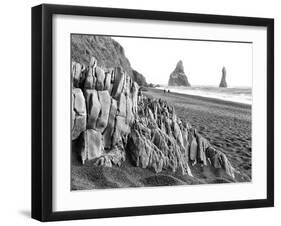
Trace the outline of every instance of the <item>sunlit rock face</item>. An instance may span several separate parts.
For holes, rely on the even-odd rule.
[[[184,71],[183,62],[180,60],[177,64],[175,69],[174,70],[170,75],[170,77],[168,83],[169,86],[190,86],[190,83],[189,83],[186,75]]]
[[[226,70],[224,66],[222,69],[222,74],[221,81],[219,85],[220,88],[227,88],[226,75]]]

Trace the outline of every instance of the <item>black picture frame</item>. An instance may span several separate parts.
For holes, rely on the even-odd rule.
[[[76,6],[56,5],[43,4],[32,8],[32,218],[43,221],[71,220],[75,219],[98,218],[116,217],[142,215],[161,214],[202,211],[221,210],[266,207],[270,207],[274,206],[274,20],[266,18],[240,17],[234,16],[211,15],[169,12],[136,10],[128,9],[106,8]],[[267,199],[262,199],[252,200],[201,203],[189,204],[173,204],[169,205],[103,209],[87,210],[79,210],[56,212],[52,210],[52,122],[52,97],[53,99],[52,89],[52,18],[54,14],[92,16],[118,18],[139,19],[190,22],[235,25],[260,26],[267,28],[267,173]]]

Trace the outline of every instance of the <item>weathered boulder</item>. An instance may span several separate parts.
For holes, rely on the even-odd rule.
[[[76,62],[72,62],[72,83],[73,87],[79,88],[80,83],[80,79],[82,70],[82,66],[81,64]]]
[[[121,141],[122,141],[122,139],[130,133],[130,127],[127,123],[126,125],[126,118],[122,116],[116,116],[115,123],[115,129],[113,135],[112,141],[112,145],[115,145]]]
[[[101,91],[105,88],[104,87],[105,74],[103,69],[99,67],[97,67],[95,68],[96,82],[96,90]]]
[[[111,98],[111,102],[110,111],[109,113],[107,126],[103,133],[104,143],[105,148],[110,149],[112,146],[112,139],[115,126],[115,120],[117,112],[117,101],[115,99]]]
[[[126,124],[131,124],[133,122],[134,118],[133,108],[132,97],[130,94],[127,94],[126,99]]]
[[[78,138],[82,131],[83,132],[86,128],[86,120],[84,116],[76,115],[74,121],[74,125],[72,129],[72,140],[74,140]]]
[[[173,128],[174,136],[179,145],[182,145],[180,146],[184,147],[182,133],[180,128],[177,122],[175,121],[177,120],[173,120],[172,122]]]
[[[210,145],[209,143],[204,137],[197,133],[196,135],[197,137],[198,150],[197,153],[198,154],[197,159],[199,163],[204,163],[202,164],[207,165],[206,151]]]
[[[101,133],[92,129],[87,129],[89,130],[84,131],[82,139],[82,148],[81,155],[82,163],[84,164],[86,160],[90,160],[98,158],[102,155],[104,151],[103,142],[103,138]]]
[[[147,168],[149,165],[149,160],[153,150],[151,146],[149,146],[149,144],[146,139],[142,138],[144,137],[137,131],[135,130],[134,129],[130,135],[128,143],[128,148],[130,151],[131,156],[137,167]],[[158,171],[160,170],[156,168],[155,170]]]
[[[81,89],[77,88],[76,88],[72,90],[74,97],[74,102],[73,100],[74,108],[75,112],[81,115],[85,115],[86,113],[86,106],[84,96]]]
[[[221,80],[219,86],[221,88],[227,88],[226,75],[226,69],[224,66],[222,69],[222,75]]]
[[[185,153],[184,151],[184,153],[185,159],[189,160],[189,151],[190,145],[188,139],[188,134],[189,132],[187,127],[184,127],[182,131],[183,145]]]
[[[170,77],[168,83],[169,86],[190,86],[190,83],[189,83],[186,75],[184,71],[183,62],[180,60],[177,64],[175,69],[174,70],[170,75]]]
[[[107,90],[103,91],[98,91],[98,98],[101,105],[101,109],[97,120],[96,126],[96,130],[103,132],[106,127],[107,127],[109,114],[111,102],[111,98]]]
[[[217,168],[222,168],[222,162],[221,157],[220,159],[221,153],[217,151],[216,150],[216,149],[212,147],[208,147],[208,150],[207,148],[206,153],[210,162],[213,167],[219,169]]]
[[[226,174],[233,178],[235,178],[235,174],[234,173],[235,171],[227,158],[225,154],[221,154],[222,162],[223,162],[223,166],[225,170]]]
[[[190,148],[189,152],[190,156],[189,157],[191,161],[197,162],[197,156],[198,146],[195,135],[195,131],[196,130],[192,129],[191,130],[188,135],[189,135],[188,139],[190,144]]]
[[[95,57],[91,56],[90,58],[89,65],[90,68],[96,68],[97,66],[97,59]]]
[[[217,150],[213,147],[209,146],[206,151],[206,156],[209,160],[211,164],[214,168],[223,168],[228,176],[235,178],[235,174],[236,170],[234,169],[224,153],[221,153],[223,152]]]
[[[131,93],[132,95],[132,105],[133,113],[135,114],[137,113],[138,103],[138,95],[139,87],[137,83],[135,81],[132,85]]]
[[[96,68],[97,62],[95,58],[91,56],[89,66],[85,80],[84,85],[84,89],[94,89],[96,85]]]
[[[112,87],[111,82],[113,71],[112,69],[111,71],[107,71],[105,74],[104,85],[104,90],[107,90],[111,95]]]
[[[99,116],[101,109],[101,104],[99,100],[98,93],[96,90],[91,89],[87,89],[86,91],[85,89],[85,94],[87,110],[87,128],[92,129],[96,129],[97,120]]]
[[[112,93],[111,96],[117,100],[118,100],[120,96],[123,89],[124,81],[124,77],[125,79],[124,73],[122,69],[123,68],[117,67],[116,67],[114,71],[114,80],[112,89]]]
[[[82,92],[81,89],[77,88],[76,88],[72,90],[72,140],[73,140],[77,139],[81,132],[83,132],[86,128],[86,106],[84,97]]]
[[[126,117],[126,103],[127,97],[126,99],[126,94],[122,92],[119,97],[120,97],[118,101],[118,115],[124,117]]]

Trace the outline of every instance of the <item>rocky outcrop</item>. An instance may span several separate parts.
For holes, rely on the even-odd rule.
[[[234,177],[234,168],[232,167],[225,154],[217,150],[202,136],[193,128],[188,123],[183,121],[176,116],[174,109],[165,102],[160,99],[153,99],[142,97],[139,101],[138,116],[133,125],[131,132],[128,137],[127,149],[136,165],[136,166],[144,168],[152,168],[156,173],[165,170],[171,170],[174,172],[179,169],[182,174],[187,174],[192,176],[191,165],[199,164],[203,166],[207,166],[224,169],[229,176]]]
[[[187,174],[192,176],[192,174],[186,157],[188,157],[182,141],[182,136],[178,140],[176,129],[172,128],[174,123],[178,126],[177,122],[174,122],[172,118],[162,117],[162,111],[168,111],[168,108],[164,102],[158,102],[157,100],[152,100],[144,97],[140,100],[139,105],[138,117],[134,123],[131,132],[128,137],[127,149],[135,165],[142,168],[152,168],[157,173],[165,169],[169,169],[174,172],[179,169],[181,170],[182,174]],[[180,128],[177,132],[181,133]],[[178,120],[175,117],[174,120]]]
[[[89,66],[82,70],[83,66],[76,62],[72,62],[73,95],[72,102],[73,106],[72,129],[72,140],[79,139],[80,152],[82,164],[89,160],[95,160],[97,164],[111,166],[112,164],[119,165],[125,160],[125,147],[127,136],[130,132],[130,128],[134,120],[137,109],[138,85],[134,82],[130,76],[126,74],[120,66],[110,70],[99,67],[96,60],[93,56],[89,61]]]
[[[82,144],[81,151],[81,159],[83,164],[84,164],[86,160],[90,160],[95,159],[101,157],[104,151],[104,147],[102,139],[102,134],[99,132],[95,130],[91,129],[88,129],[84,131],[81,138],[82,139],[81,144]]]
[[[164,170],[179,171],[183,174],[192,175],[192,166],[196,164],[224,169],[229,176],[234,177],[234,168],[232,167],[225,154],[215,149],[210,143],[185,121],[178,118],[173,107],[166,102],[160,99],[155,99],[144,96],[140,93],[138,84],[120,67],[108,70],[97,66],[95,58],[91,58],[89,67],[80,66],[73,62],[72,73],[73,82],[72,113],[72,139],[79,141],[81,161],[83,164],[87,161],[92,160],[97,164],[109,167],[116,165],[120,166],[127,156],[134,165],[138,167],[152,169],[157,173]]]
[[[189,83],[186,75],[184,71],[183,62],[180,60],[177,64],[175,69],[174,70],[170,75],[170,77],[168,83],[169,86],[190,86],[190,83]]]
[[[222,69],[222,74],[221,81],[219,85],[220,88],[227,88],[226,75],[226,70],[224,66]]]

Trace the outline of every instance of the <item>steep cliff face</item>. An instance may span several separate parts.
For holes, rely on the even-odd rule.
[[[227,88],[226,75],[226,69],[224,66],[222,69],[222,74],[221,81],[219,85],[220,88]]]
[[[124,49],[120,44],[110,37],[104,36],[83,35],[77,34],[73,34],[71,37],[71,57],[73,61],[80,63],[85,66],[89,64],[89,60],[91,55],[97,59],[97,66],[102,67],[100,68],[108,69],[116,67],[122,67],[123,70],[140,85],[146,85],[146,81],[144,76],[132,69],[129,61],[125,55]]]
[[[189,83],[186,75],[184,71],[183,62],[180,60],[177,64],[175,69],[174,70],[170,75],[170,77],[168,83],[169,86],[190,86],[190,83]]]

